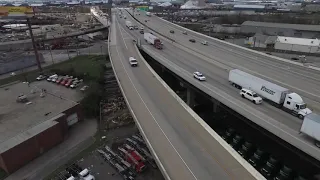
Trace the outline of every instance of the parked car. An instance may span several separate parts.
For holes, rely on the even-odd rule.
[[[232,139],[235,134],[235,129],[231,128],[228,128],[225,132],[223,136],[222,134],[222,137],[225,141],[229,143]]]
[[[195,39],[189,39],[190,42],[195,43],[196,42]]]
[[[194,78],[198,79],[200,81],[205,81],[206,79],[206,78],[202,73],[198,72],[194,72],[193,74]]]
[[[44,75],[40,75],[35,79],[39,81],[47,78],[46,77],[45,75]]]
[[[276,174],[279,170],[279,166],[280,164],[278,160],[272,156],[270,156],[268,160],[262,168],[260,169],[260,173],[265,177],[268,179],[271,177],[276,175]]]
[[[71,88],[73,89],[79,86],[83,81],[82,78],[81,80],[77,80],[73,81],[74,82],[70,85],[70,89]]]
[[[60,84],[61,80],[62,82],[65,77],[61,76],[57,78],[55,82],[58,84]]]
[[[138,31],[141,33],[139,34],[144,34],[144,31],[142,30]]]
[[[60,85],[64,85],[72,78],[66,77],[65,77],[60,83]]]
[[[50,75],[47,79],[47,81],[50,81],[51,82],[53,78],[57,77],[59,75],[56,74],[52,74],[54,75]]]
[[[85,91],[90,87],[86,85],[84,86],[79,90],[81,91]]]
[[[64,84],[67,88],[68,87],[71,85],[73,81],[74,81],[76,80],[71,78]]]
[[[268,154],[263,151],[262,149],[258,148],[254,153],[249,159],[248,161],[252,166],[256,168],[260,166],[266,159],[268,155]]]
[[[144,27],[142,26],[141,25],[140,30],[144,30]]]
[[[174,31],[172,30],[170,30],[170,33],[174,33]]]
[[[256,104],[261,104],[262,102],[262,98],[259,96],[254,92],[250,90],[243,88],[240,91],[240,95],[244,98],[245,98],[251,101]]]
[[[187,35],[187,31],[183,31],[182,33],[186,35]]]

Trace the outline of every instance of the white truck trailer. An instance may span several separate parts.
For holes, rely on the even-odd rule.
[[[134,27],[131,21],[126,21],[126,23],[125,23],[128,29],[133,30],[134,28]]]
[[[304,120],[302,125],[300,131],[301,132],[315,139],[315,145],[320,148],[320,130],[319,132],[320,126],[320,115],[313,113],[310,114],[304,117]]]
[[[309,114],[313,112],[305,106],[306,105],[300,95],[296,94],[298,93],[291,92],[287,89],[278,85],[265,80],[247,73],[237,69],[234,69],[229,71],[229,82],[234,86],[240,89],[243,88],[251,90],[255,92],[259,95],[264,99],[270,101],[278,107],[280,107],[298,117],[302,119]]]
[[[147,43],[151,44],[158,49],[162,49],[163,47],[162,48],[162,43],[160,39],[152,34],[150,33],[144,33],[144,38]]]

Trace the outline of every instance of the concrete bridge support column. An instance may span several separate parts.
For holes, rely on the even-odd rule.
[[[213,112],[215,113],[219,112],[219,108],[220,102],[217,100],[212,98],[213,108]]]
[[[187,88],[187,103],[192,109],[195,105],[195,93],[191,88]]]

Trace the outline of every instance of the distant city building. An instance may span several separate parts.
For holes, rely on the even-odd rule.
[[[284,36],[291,37],[308,38],[312,39],[313,38],[319,38],[320,36],[320,25],[313,25],[295,24],[275,23],[263,22],[249,21],[245,21],[241,26],[241,33],[252,34],[258,33],[262,34],[274,36]]]

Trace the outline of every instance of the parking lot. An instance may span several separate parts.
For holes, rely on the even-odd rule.
[[[154,161],[148,157],[150,154],[146,155],[145,153],[150,153],[147,149],[138,131],[134,125],[128,125],[120,128],[116,128],[108,132],[106,136],[102,136],[101,141],[102,141],[102,145],[90,152],[85,156],[70,163],[62,170],[56,173],[52,180],[65,180],[71,176],[71,173],[68,173],[67,168],[72,169],[78,169],[75,167],[79,166],[81,170],[80,171],[86,168],[89,170],[90,174],[94,176],[97,180],[101,179],[115,180],[130,179],[131,174],[131,179],[144,180],[162,180],[164,179],[161,173],[157,167]],[[135,152],[131,151],[132,155],[127,156],[118,149],[119,147],[124,149],[129,152],[128,146],[134,149],[134,151],[142,157],[141,161],[137,158],[140,165],[139,167],[146,166],[141,173],[131,160],[129,156],[134,157],[134,153]],[[136,146],[125,139],[130,138],[134,142],[138,144]],[[106,149],[106,146],[111,149],[112,153]],[[139,140],[135,139],[134,137],[138,138]],[[145,152],[144,154],[143,149]]]

